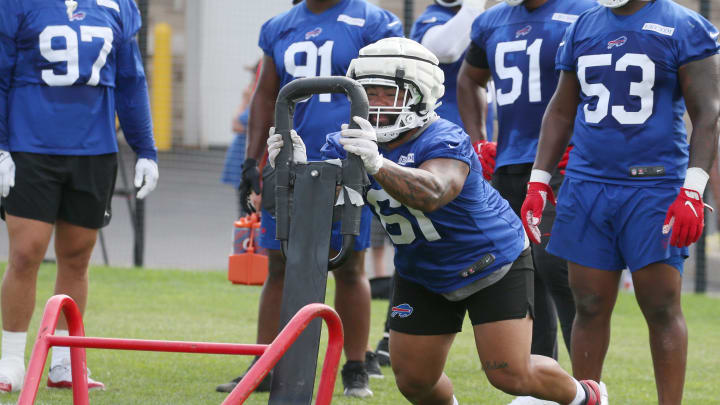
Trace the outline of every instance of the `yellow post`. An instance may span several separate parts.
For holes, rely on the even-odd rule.
[[[155,140],[158,150],[165,151],[169,150],[172,145],[172,63],[171,40],[172,30],[169,24],[165,23],[157,23],[154,29],[155,38],[154,45],[154,54],[152,68],[151,106],[153,119]]]

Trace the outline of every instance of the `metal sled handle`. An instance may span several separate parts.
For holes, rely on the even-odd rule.
[[[349,128],[360,128],[352,119],[356,115],[368,119],[368,99],[363,87],[355,80],[341,76],[317,77],[297,79],[287,84],[280,90],[275,107],[275,116],[276,132],[282,135],[284,145],[276,159],[276,215],[277,219],[276,238],[281,240],[283,253],[287,251],[287,244],[289,232],[290,171],[291,173],[293,152],[290,136],[295,105],[299,101],[306,99],[315,94],[332,93],[344,93],[349,97],[351,105],[349,123]],[[342,207],[341,215],[343,242],[340,252],[329,261],[329,268],[333,269],[343,264],[354,243],[355,236],[359,235],[362,207],[351,204],[349,196],[345,195],[345,203]],[[359,155],[349,154],[342,167],[342,184],[361,194],[366,178],[366,173]],[[342,193],[348,193],[343,188]]]

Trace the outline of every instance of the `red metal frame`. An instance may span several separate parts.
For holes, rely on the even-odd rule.
[[[50,347],[55,346],[70,347],[73,385],[73,404],[78,405],[89,405],[85,348],[190,353],[260,355],[258,360],[224,401],[223,405],[242,404],[255,389],[312,320],[318,317],[323,318],[329,330],[329,339],[315,403],[317,405],[329,405],[331,401],[343,345],[343,334],[342,325],[338,315],[333,309],[323,304],[316,303],[305,306],[295,315],[270,345],[147,340],[85,337],[81,314],[75,302],[68,295],[56,295],[49,299],[45,308],[42,321],[29,363],[23,389],[18,400],[18,405],[29,405],[34,404]],[[70,337],[53,336],[61,309],[67,319]]]

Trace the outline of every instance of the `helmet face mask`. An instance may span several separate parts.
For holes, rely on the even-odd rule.
[[[362,48],[358,57],[351,61],[347,76],[356,80],[369,92],[369,102],[370,122],[375,126],[378,142],[385,143],[392,141],[405,132],[425,125],[438,117],[434,110],[438,100],[444,93],[444,74],[435,55],[417,42],[404,38],[386,38]]]
[[[412,83],[401,80],[395,81],[383,78],[369,78],[357,78],[358,82],[362,84],[368,94],[369,104],[369,121],[374,126],[379,143],[385,143],[393,140],[404,132],[417,127],[418,117],[415,106],[420,105],[422,98],[422,94]],[[392,104],[385,102],[392,97]]]

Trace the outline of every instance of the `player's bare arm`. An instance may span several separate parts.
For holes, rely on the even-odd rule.
[[[557,165],[566,149],[571,137],[577,108],[580,101],[580,86],[575,72],[561,71],[558,86],[544,114],[536,159],[533,168],[551,173]]]
[[[442,207],[458,196],[462,189],[469,171],[469,167],[466,163],[453,159],[432,159],[425,162],[417,168],[403,167],[385,158],[382,167],[373,177],[390,195],[403,205],[425,212],[432,212]]]
[[[461,117],[465,126],[466,132],[470,135],[472,143],[487,139],[486,129],[487,103],[485,88],[491,76],[491,70],[480,68],[471,65],[464,60],[458,74],[458,84],[457,88],[458,108]]]
[[[690,140],[690,161],[688,167],[698,167],[709,172],[716,155],[720,130],[720,55],[716,55],[680,66],[679,73],[680,84],[692,125],[692,134]]]
[[[247,142],[247,147],[246,156],[256,160],[260,160],[264,153],[269,132],[269,128],[273,125],[275,103],[280,87],[280,82],[275,68],[275,64],[272,58],[265,54],[263,57],[261,71],[257,86],[250,103],[250,111],[248,123]]]

